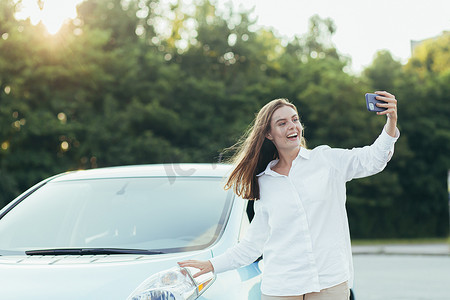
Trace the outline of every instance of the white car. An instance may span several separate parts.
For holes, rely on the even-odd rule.
[[[223,190],[224,179],[231,166],[217,164],[167,164],[117,167],[71,172],[52,177],[41,182],[19,196],[0,211],[0,299],[41,299],[126,300],[151,299],[155,300],[208,299],[214,300],[227,299],[260,299],[261,260],[246,267],[216,275],[211,273],[194,280],[191,275],[195,270],[179,268],[176,262],[189,259],[205,260],[220,254],[238,242],[250,222],[246,213],[247,201],[236,197],[232,192]]]

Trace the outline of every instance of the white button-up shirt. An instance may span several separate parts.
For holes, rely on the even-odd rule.
[[[301,295],[331,287],[346,281],[352,286],[353,270],[350,237],[347,215],[345,207],[346,197],[346,182],[354,178],[359,178],[375,174],[383,170],[393,153],[395,141],[400,137],[398,130],[395,138],[391,137],[384,130],[372,145],[349,150],[331,148],[327,146],[320,146],[311,150],[301,148],[296,158],[293,162],[288,176],[278,174],[271,169],[278,161],[271,161],[265,170],[258,175],[260,190],[260,199],[254,202],[255,215],[243,240],[223,254],[212,258],[211,262],[216,273],[234,269],[252,263],[263,253],[264,267],[261,288],[262,294],[280,296]]]

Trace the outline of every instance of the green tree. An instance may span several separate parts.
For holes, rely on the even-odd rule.
[[[25,188],[36,182],[42,173],[39,169],[40,165],[48,163],[48,157],[43,149],[48,145],[45,137],[42,141],[42,147],[29,155],[24,155],[32,149],[36,140],[27,139],[27,132],[40,130],[37,128],[33,128],[34,122],[39,116],[32,117],[30,113],[35,107],[31,97],[31,93],[26,84],[31,75],[31,71],[39,62],[37,57],[40,53],[42,43],[36,38],[42,34],[42,26],[31,26],[28,21],[18,21],[13,18],[17,8],[13,1],[2,1],[0,5],[0,50],[1,54],[0,59],[0,120],[1,124],[0,131],[0,167],[1,187],[0,202],[5,203]],[[29,42],[36,42],[36,47],[28,48],[24,46]],[[36,172],[29,172],[30,168],[36,168]]]
[[[304,124],[308,146],[312,148],[320,144],[348,148],[370,144],[380,132],[386,119],[366,112],[363,93],[379,89],[392,91],[399,100],[399,126],[403,135],[396,145],[396,155],[381,174],[352,182],[348,186],[348,210],[353,237],[394,237],[441,236],[446,234],[448,224],[446,187],[450,133],[448,96],[449,92],[448,33],[420,45],[407,65],[403,66],[386,51],[379,52],[371,65],[358,77],[344,72],[350,59],[339,54],[331,39],[336,30],[333,20],[312,16],[308,33],[287,43],[269,30],[256,28],[249,11],[236,11],[232,5],[220,10],[210,1],[200,0],[190,8],[183,2],[147,0],[88,0],[79,5],[77,18],[67,25],[55,36],[47,35],[44,26],[14,19],[15,5],[12,0],[0,2],[0,190],[0,204],[4,204],[21,191],[44,178],[63,171],[116,165],[170,162],[212,162],[217,160],[221,150],[232,145],[245,130],[259,108],[274,98],[287,98],[297,105]]]
[[[402,67],[401,63],[393,59],[389,51],[385,50],[382,50],[377,52],[371,66],[365,69],[363,73],[367,79],[370,85],[373,90],[382,90],[389,91],[394,94],[398,85],[398,81],[401,75],[402,71]]]
[[[448,93],[450,80],[449,73],[449,65],[445,63],[450,57],[444,46],[448,43],[448,35],[444,33],[441,37],[425,42],[416,49],[406,66],[401,66],[399,62],[394,61],[389,53],[384,51],[379,53],[370,67],[364,71],[365,78],[373,89],[391,90],[398,98],[399,116],[399,125],[402,135],[397,144],[394,159],[389,163],[388,170],[395,174],[395,187],[393,200],[384,209],[380,208],[362,215],[370,221],[370,216],[378,215],[371,223],[373,227],[382,229],[379,234],[380,237],[410,237],[445,236],[448,232],[448,199],[446,183],[447,171],[450,167],[448,156],[450,146],[450,125],[448,117],[450,110]],[[436,57],[442,63],[438,68],[434,62]],[[377,224],[374,220],[384,220]]]
[[[399,169],[400,179],[405,189],[404,200],[400,205],[407,216],[403,230],[410,236],[425,236],[429,235],[444,236],[448,234],[448,206],[447,173],[450,168],[450,121],[449,117],[450,113],[449,97],[450,87],[450,55],[448,50],[450,33],[444,33],[439,37],[425,42],[417,48],[404,68],[404,75],[399,86],[399,96],[406,104],[402,106],[403,114],[402,128],[412,154],[412,158]]]
[[[422,42],[414,48],[413,55],[406,65],[406,69],[411,72],[425,76],[429,74],[443,74],[449,72],[450,68],[450,31],[445,31],[439,37],[428,39]]]

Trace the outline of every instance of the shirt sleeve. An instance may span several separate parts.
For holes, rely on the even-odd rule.
[[[345,181],[349,181],[353,179],[373,175],[383,170],[391,158],[394,152],[394,145],[400,135],[398,129],[396,129],[396,137],[390,137],[384,128],[382,132],[372,145],[358,148],[348,149],[342,149],[328,148],[324,150],[324,154],[329,162],[343,175]]]
[[[263,211],[259,201],[261,200],[257,200],[254,205],[255,213],[254,217],[248,228],[243,240],[233,247],[230,248],[222,254],[212,258],[210,260],[214,268],[214,273],[219,273],[238,268],[252,263],[262,255],[264,245],[268,237],[269,232],[268,219],[267,214]]]

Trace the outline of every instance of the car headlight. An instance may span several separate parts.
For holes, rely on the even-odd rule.
[[[215,275],[211,272],[200,276],[194,279],[191,274],[191,270],[197,270],[192,268],[186,268],[174,267],[151,276],[139,285],[127,299],[128,300],[190,300],[198,298],[213,282],[215,279]]]

